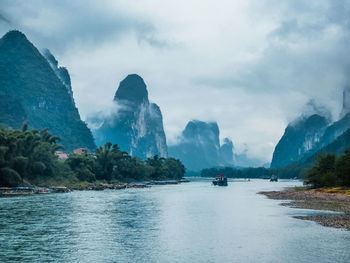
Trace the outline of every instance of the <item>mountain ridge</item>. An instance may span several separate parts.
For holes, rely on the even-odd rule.
[[[161,111],[157,104],[149,102],[147,87],[143,79],[138,74],[129,74],[126,78],[121,81],[113,99],[116,104],[118,109],[110,116],[96,119],[103,124],[99,128],[93,130],[98,145],[100,145],[107,141],[118,144],[121,149],[129,152],[132,156],[136,156],[145,159],[154,155],[158,155],[162,157],[167,157],[167,149],[166,138],[163,126],[163,121]],[[90,119],[91,127],[96,120]]]
[[[5,34],[0,40],[0,70],[3,74],[0,75],[0,84],[1,88],[0,103],[9,105],[5,108],[0,109],[0,121],[5,127],[17,129],[22,126],[23,121],[27,121],[29,128],[38,129],[49,128],[50,132],[62,138],[61,144],[65,147],[65,151],[71,151],[75,148],[80,147],[86,147],[92,150],[96,149],[91,132],[80,118],[79,112],[67,91],[65,86],[55,73],[47,60],[31,42],[26,37],[21,31],[13,30]],[[12,104],[14,104],[19,108],[18,112],[13,110]]]
[[[206,122],[198,120],[192,120],[187,123],[179,139],[179,143],[175,145],[169,146],[169,156],[180,159],[185,165],[188,170],[193,171],[198,171],[205,168],[220,166],[232,166],[234,157],[233,154],[233,144],[231,140],[227,138],[224,139],[224,143],[220,145],[219,133],[220,133],[218,125],[216,122]]]

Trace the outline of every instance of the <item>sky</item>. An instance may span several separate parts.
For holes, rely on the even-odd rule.
[[[264,163],[271,161],[273,150],[288,124],[302,114],[310,114],[318,110],[310,106],[310,100],[319,108],[327,111],[335,121],[341,112],[343,88],[349,87],[350,52],[348,47],[350,38],[350,1],[342,0],[242,0],[179,0],[175,1],[155,0],[98,0],[33,0],[29,1],[11,0],[0,0],[0,30],[1,36],[11,29],[17,29],[23,32],[37,48],[49,48],[61,65],[67,67],[71,76],[75,101],[83,119],[99,111],[107,111],[111,108],[114,95],[120,81],[130,74],[136,73],[142,76],[148,88],[150,100],[161,107],[168,144],[174,144],[189,120],[195,119],[206,121],[218,121],[221,139],[228,137],[233,141],[236,153],[247,152],[248,156]]]

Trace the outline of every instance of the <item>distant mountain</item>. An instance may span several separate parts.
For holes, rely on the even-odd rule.
[[[169,156],[180,159],[188,170],[193,171],[198,171],[202,169],[217,166],[228,166],[233,165],[233,143],[227,137],[224,141],[224,145],[220,146],[219,133],[219,128],[216,122],[211,122],[209,123],[192,119],[186,126],[180,138],[180,142],[177,144],[169,147]]]
[[[248,155],[248,149],[245,149],[243,152],[239,153],[234,153],[234,162],[235,166],[240,168],[247,167],[270,167],[270,163],[263,163],[261,159],[255,158],[252,157]]]
[[[217,123],[215,122],[208,123],[196,120],[193,120],[188,123],[182,133],[181,139],[178,145],[169,146],[169,156],[174,157],[180,159],[188,170],[197,171],[201,170],[202,168],[206,168],[210,167],[217,166],[219,162],[220,151],[219,130]]]
[[[350,128],[350,113],[348,113],[339,120],[335,122],[328,126],[323,135],[320,139],[319,143],[315,146],[316,150],[320,149],[326,146],[338,137],[343,134],[346,130]]]
[[[316,146],[312,149],[309,152],[305,153],[300,162],[303,163],[309,163],[315,160],[317,154],[322,152],[325,153],[330,153],[341,154],[350,147],[350,112],[343,117],[343,118],[338,121],[333,123],[329,126],[328,126],[320,140]]]
[[[329,123],[325,117],[322,117],[316,114],[306,118],[302,118],[288,125],[283,136],[277,145],[274,152],[271,167],[274,168],[282,167],[289,164],[296,163],[302,163],[310,158],[312,159],[314,155],[321,151],[325,151],[330,149],[334,152],[334,148],[327,147],[331,145],[350,128],[350,112],[342,114],[342,118],[335,122]],[[341,153],[348,145],[343,145],[337,152]],[[345,96],[343,106],[346,105]],[[345,106],[343,108],[343,113],[345,112]]]
[[[304,154],[311,150],[317,145],[318,145],[320,140],[328,126],[329,122],[326,118],[317,114],[315,114],[308,117],[302,117],[292,123],[289,124],[284,133],[282,137],[278,143],[275,149],[273,154],[273,158],[271,164],[271,168],[278,168],[292,163],[297,162],[302,158]]]
[[[234,155],[234,146],[232,141],[228,138],[224,138],[223,144],[220,147],[219,153],[220,161],[223,165],[233,165]]]
[[[167,151],[166,138],[163,127],[162,115],[160,109],[157,104],[150,103],[148,97],[148,93],[146,85],[143,79],[135,74],[127,76],[120,84],[114,96],[114,101],[117,110],[110,116],[106,117],[92,117],[88,120],[93,128],[95,123],[100,123],[93,131],[98,145],[102,145],[107,141],[118,144],[121,149],[127,151],[132,155],[144,159],[156,155],[163,157],[167,157]]]
[[[26,37],[24,34],[18,31],[10,31],[0,39],[0,106],[0,123],[6,127],[19,129],[24,121],[28,122],[29,128],[42,129],[47,127],[52,134],[60,136],[62,139],[61,143],[67,151],[71,151],[77,147],[86,147],[94,151],[95,145],[91,132],[82,120],[72,98],[69,75],[67,70],[61,68],[57,68],[57,60],[55,66],[49,65],[53,62],[49,62]]]
[[[316,159],[316,156],[321,153],[333,153],[339,155],[344,153],[344,151],[350,148],[350,128],[349,128],[342,134],[326,146],[320,149],[316,152],[314,153],[310,156],[305,156],[301,162],[307,164],[313,164]]]
[[[343,133],[334,140],[326,146],[320,149],[319,152],[333,153],[338,154],[338,155],[343,154],[346,149],[350,148],[350,128]]]
[[[346,114],[350,112],[350,88],[349,86],[345,88],[343,92],[343,104],[342,108],[341,117],[345,116]]]

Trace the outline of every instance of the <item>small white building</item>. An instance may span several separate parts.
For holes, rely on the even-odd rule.
[[[61,152],[57,151],[56,153],[55,151],[55,154],[58,158],[59,160],[63,160],[63,161],[67,159],[68,157],[68,153]]]
[[[83,155],[88,155],[89,152],[87,148],[77,148],[73,150],[74,154]]]

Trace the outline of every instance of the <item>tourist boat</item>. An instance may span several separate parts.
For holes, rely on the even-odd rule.
[[[278,181],[278,177],[276,175],[272,175],[270,179],[270,182],[277,182]]]
[[[48,194],[52,193],[52,190],[50,188],[42,187],[38,187],[36,188],[35,189],[35,193],[38,194]]]
[[[223,175],[217,175],[215,179],[215,180],[212,181],[212,182],[214,186],[226,186],[228,185],[227,180],[227,178]]]
[[[32,189],[33,188],[25,187],[10,187],[12,188],[6,187],[0,187],[0,196],[6,197],[7,196],[14,196],[25,195],[29,195],[34,193]]]

